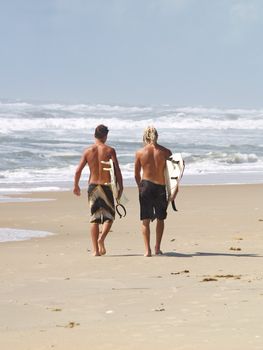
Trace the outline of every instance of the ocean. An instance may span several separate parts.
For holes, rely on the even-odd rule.
[[[32,191],[46,191],[72,189],[74,173],[84,149],[93,142],[94,127],[102,123],[109,127],[108,143],[116,149],[124,180],[125,185],[134,186],[133,172],[134,154],[142,145],[142,136],[144,128],[151,124],[157,128],[159,135],[159,143],[169,148],[174,152],[182,153],[186,166],[183,180],[183,184],[219,184],[242,183],[263,183],[263,109],[230,109],[195,107],[182,107],[169,105],[149,106],[123,106],[113,105],[29,103],[24,101],[14,101],[0,100],[0,139],[1,143],[0,152],[0,194],[20,193]],[[81,186],[87,186],[88,168],[83,173]]]

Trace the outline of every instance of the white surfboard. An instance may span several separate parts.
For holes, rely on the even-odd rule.
[[[172,206],[175,211],[177,211],[174,201],[175,200],[171,201],[171,197],[172,199],[177,194],[180,181],[183,175],[184,170],[185,166],[184,162],[180,153],[175,153],[170,156],[170,157],[166,162],[165,176],[168,201],[172,203]]]
[[[116,210],[120,218],[126,216],[126,210],[123,203],[122,205],[122,202],[128,201],[127,200],[124,195],[124,193],[120,199],[118,198],[119,186],[116,180],[115,169],[112,159],[109,159],[109,161],[101,161],[102,164],[108,165],[109,166],[102,169],[110,172],[110,183],[105,183],[105,185],[111,185],[113,195],[117,204],[116,205]],[[120,207],[121,207],[124,213],[122,214],[120,213],[119,208]]]

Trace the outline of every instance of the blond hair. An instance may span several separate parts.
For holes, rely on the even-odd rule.
[[[144,132],[143,139],[144,143],[149,144],[153,143],[157,143],[158,135],[158,133],[156,129],[152,126],[148,126],[145,130]]]

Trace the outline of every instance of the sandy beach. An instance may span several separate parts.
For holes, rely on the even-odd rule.
[[[263,185],[222,185],[218,186],[182,186],[177,200],[178,212],[169,207],[162,247],[164,255],[145,258],[143,243],[140,231],[139,210],[136,188],[126,188],[126,195],[129,199],[126,218],[117,218],[106,242],[107,256],[93,257],[91,253],[91,243],[89,233],[89,212],[85,189],[79,199],[69,192],[34,193],[25,196],[29,197],[56,199],[52,201],[21,203],[0,203],[1,216],[0,227],[49,231],[55,235],[18,242],[0,243],[1,282],[0,295],[0,347],[5,350],[78,349],[160,349],[215,350],[219,349],[240,350],[263,349],[263,328],[262,321],[263,299],[263,274],[262,270],[263,248]],[[152,233],[152,248],[154,245],[154,233]]]

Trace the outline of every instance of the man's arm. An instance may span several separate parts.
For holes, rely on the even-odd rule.
[[[81,193],[79,185],[79,182],[81,175],[83,169],[87,163],[86,156],[86,152],[84,152],[82,156],[79,164],[76,170],[74,180],[74,187],[73,192],[75,195],[80,196]]]
[[[137,150],[135,157],[135,165],[134,170],[135,176],[135,180],[137,184],[138,187],[141,181],[141,164],[139,154],[139,153]]]
[[[123,180],[121,172],[115,150],[113,148],[112,150],[111,157],[113,161],[115,170],[116,180],[118,184],[119,188],[118,191],[118,198],[119,200],[121,196],[123,191]]]

